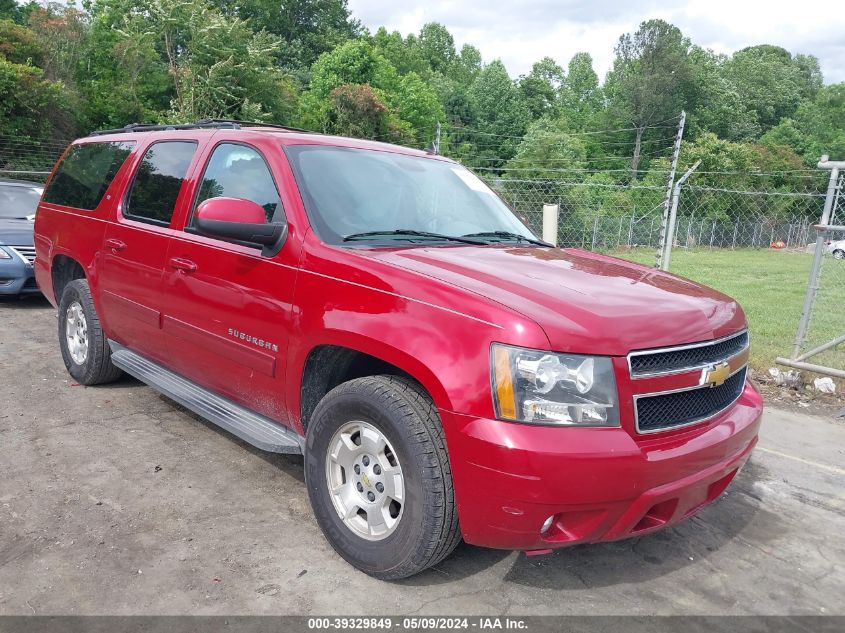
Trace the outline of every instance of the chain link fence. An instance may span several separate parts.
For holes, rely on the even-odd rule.
[[[656,247],[659,243],[663,201],[666,193],[666,186],[628,185],[588,182],[570,182],[562,180],[536,180],[486,176],[487,182],[522,218],[538,235],[542,233],[542,210],[544,205],[556,205],[559,210],[557,243],[563,247],[576,247],[591,250],[612,250],[640,246]]]
[[[810,273],[802,316],[799,322],[792,354],[789,358],[779,358],[778,362],[787,366],[814,371],[845,379],[845,354],[842,349],[845,344],[845,176],[839,174],[839,169],[845,168],[845,163],[838,163],[839,167],[833,167],[827,197],[827,205],[815,230],[820,238],[814,246],[814,263]]]
[[[661,226],[666,187],[654,185],[634,185],[525,179],[485,176],[487,183],[539,234],[542,227],[542,209],[544,205],[557,205],[559,209],[557,238],[559,246],[612,251],[644,247],[661,248]],[[824,191],[749,191],[686,183],[680,191],[674,247],[683,249],[706,248],[752,249],[771,248],[805,249],[816,238],[813,226],[821,215],[825,197]]]
[[[804,248],[816,239],[813,224],[820,218],[825,196],[823,192],[748,191],[687,184],[680,191],[677,222],[674,243],[674,248],[753,248]]]
[[[55,163],[62,154],[70,141],[52,139],[48,140],[41,140],[24,137],[0,135],[0,178],[24,180],[39,182],[44,182],[49,175]]]

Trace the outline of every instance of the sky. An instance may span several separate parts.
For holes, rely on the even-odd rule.
[[[709,0],[705,1],[641,0],[626,2],[606,0],[459,0],[349,0],[349,6],[354,16],[373,32],[380,26],[406,34],[419,31],[424,23],[434,21],[444,24],[454,36],[457,48],[466,43],[477,46],[486,62],[500,57],[513,77],[529,72],[534,61],[550,56],[564,67],[575,52],[586,51],[592,55],[596,71],[602,79],[612,63],[614,46],[622,33],[634,31],[643,20],[661,18],[675,25],[697,45],[727,54],[751,45],[764,43],[782,46],[793,53],[812,54],[819,58],[826,84],[845,81],[845,11],[833,1],[809,0]]]

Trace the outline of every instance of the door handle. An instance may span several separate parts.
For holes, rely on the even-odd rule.
[[[184,272],[189,272],[191,273],[197,271],[197,265],[192,261],[187,259],[176,257],[174,257],[169,260],[171,267]]]
[[[106,246],[110,248],[114,253],[121,251],[125,249],[127,245],[122,241],[114,238],[110,238],[105,240]]]

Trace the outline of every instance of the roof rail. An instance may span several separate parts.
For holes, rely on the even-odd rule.
[[[316,133],[309,130],[284,126],[270,123],[245,121],[230,119],[213,119],[205,118],[189,124],[147,124],[133,123],[120,128],[93,131],[89,136],[95,136],[124,133],[140,132],[186,130],[201,129],[240,129],[244,127],[265,127],[295,132]]]
[[[264,122],[246,121],[231,119],[202,119],[196,124],[213,125],[234,125],[236,129],[242,127],[264,127],[302,133],[307,133],[320,134],[312,130]]]

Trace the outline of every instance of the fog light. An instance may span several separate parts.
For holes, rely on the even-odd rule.
[[[554,515],[552,515],[547,518],[543,524],[540,531],[541,534],[545,534],[550,528],[552,524],[554,519]]]

